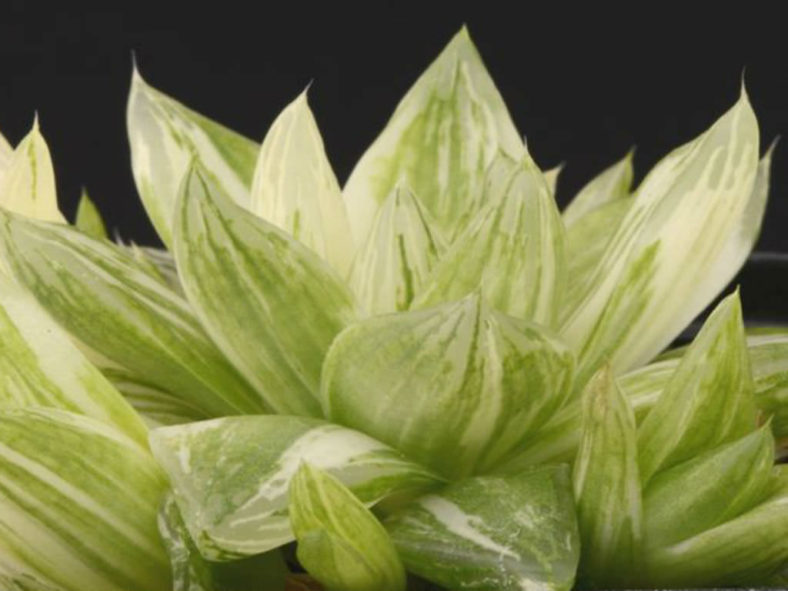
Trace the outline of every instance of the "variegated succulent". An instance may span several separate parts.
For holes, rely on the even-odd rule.
[[[737,291],[722,299],[690,346],[658,355],[723,290],[746,260],[758,234],[767,198],[771,150],[759,161],[759,129],[746,93],[706,131],[661,159],[634,191],[631,153],[591,181],[560,214],[554,199],[557,169],[543,173],[533,160],[464,28],[408,91],[386,126],[340,189],[304,92],[280,113],[260,145],[188,109],[133,75],[127,115],[134,176],[143,203],[166,249],[110,242],[97,208],[83,195],[74,225],[58,209],[50,155],[37,125],[14,149],[0,138],[0,589],[48,591],[239,591],[325,588],[332,591],[489,590],[760,585],[784,581],[788,567],[788,470],[774,461],[788,437],[788,331],[746,334]]]

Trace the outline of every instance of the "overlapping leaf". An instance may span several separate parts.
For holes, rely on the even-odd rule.
[[[13,154],[13,149],[12,147],[2,133],[0,133],[0,185],[2,185],[2,179],[7,169]]]
[[[584,218],[593,211],[605,205],[625,198],[629,196],[634,173],[632,159],[634,152],[630,151],[625,157],[605,170],[585,185],[564,210],[562,216],[564,222],[568,229],[576,225],[581,221],[585,224]]]
[[[97,239],[107,238],[108,236],[105,224],[96,206],[90,198],[86,190],[83,189],[76,213],[75,224],[77,228],[91,237]]]

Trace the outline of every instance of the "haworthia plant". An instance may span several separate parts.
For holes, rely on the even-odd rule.
[[[448,591],[514,591],[784,584],[788,567],[788,470],[774,459],[788,453],[788,328],[747,335],[738,290],[722,299],[690,346],[659,354],[737,273],[758,238],[769,190],[772,147],[759,159],[759,128],[746,93],[708,130],[663,158],[633,191],[633,151],[589,181],[560,214],[554,198],[561,165],[543,173],[533,161],[465,27],[413,85],[341,189],[304,92],[278,113],[261,114],[273,123],[259,144],[183,106],[133,73],[127,111],[132,168],[140,197],[165,248],[110,241],[97,206],[84,194],[71,227],[59,212],[50,153],[37,125],[15,148],[0,134],[0,589],[12,591]]]

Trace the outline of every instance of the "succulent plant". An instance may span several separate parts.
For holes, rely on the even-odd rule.
[[[12,590],[234,591],[326,588],[333,591],[486,590],[763,585],[783,581],[788,570],[788,469],[774,461],[788,438],[788,331],[746,334],[737,290],[719,302],[690,346],[661,353],[723,290],[745,261],[758,235],[768,192],[771,149],[759,160],[759,129],[746,92],[708,130],[663,158],[633,191],[632,153],[594,178],[560,214],[553,197],[559,168],[543,173],[534,162],[464,28],[410,89],[342,189],[332,171],[305,91],[281,112],[260,145],[180,105],[133,74],[127,113],[133,172],[141,199],[166,249],[110,241],[96,206],[83,194],[74,224],[68,224],[58,207],[49,152],[37,124],[15,148],[0,139],[0,588]]]

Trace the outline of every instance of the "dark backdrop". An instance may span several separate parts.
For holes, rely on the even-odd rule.
[[[402,94],[465,21],[535,158],[544,167],[566,162],[557,197],[562,204],[588,179],[635,145],[638,179],[665,152],[702,131],[737,98],[742,70],[760,121],[764,146],[776,135],[788,132],[788,56],[778,15],[754,4],[742,5],[734,15],[720,4],[709,4],[707,12],[689,13],[688,4],[674,10],[664,3],[633,3],[623,10],[578,9],[570,3],[553,4],[477,2],[472,6],[382,2],[355,5],[295,2],[259,3],[250,12],[228,2],[211,2],[207,7],[129,4],[117,9],[109,4],[93,8],[49,7],[39,2],[11,2],[0,7],[0,129],[14,143],[28,131],[35,109],[53,153],[62,208],[71,216],[82,184],[86,186],[110,225],[127,238],[143,242],[156,241],[134,190],[125,133],[125,102],[130,79],[132,49],[136,52],[142,73],[150,83],[201,112],[259,141],[276,114],[313,79],[310,99],[339,179],[344,182],[356,159],[377,134]],[[788,218],[788,146],[780,148],[775,158],[772,194],[760,249],[788,251],[788,232],[782,231]]]

